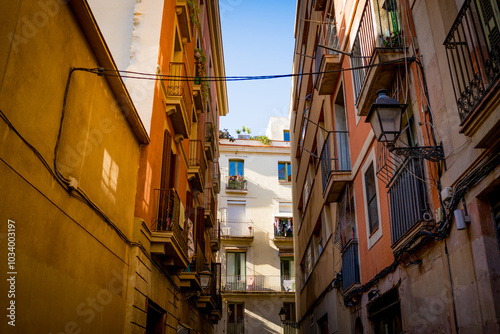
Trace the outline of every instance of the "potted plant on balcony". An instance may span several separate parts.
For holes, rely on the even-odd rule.
[[[187,0],[187,4],[189,8],[189,12],[191,21],[193,25],[199,28],[201,25],[198,18],[199,17],[200,9],[198,5],[197,0]]]

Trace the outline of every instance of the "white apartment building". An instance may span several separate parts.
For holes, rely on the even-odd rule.
[[[267,144],[259,140],[241,139],[232,142],[227,139],[220,139],[220,152],[221,190],[218,203],[221,237],[221,247],[219,256],[222,267],[223,316],[217,326],[216,333],[236,334],[245,333],[283,333],[279,314],[281,307],[286,311],[288,320],[294,321],[295,289],[293,247],[293,229],[291,183],[290,150],[287,118],[271,117],[266,134],[271,141]]]

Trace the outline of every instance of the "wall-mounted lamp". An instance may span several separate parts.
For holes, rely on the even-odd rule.
[[[200,278],[200,283],[202,288],[205,289],[209,286],[211,278],[212,278],[212,273],[209,268],[208,263],[205,263],[204,267],[202,269],[198,274]]]
[[[444,159],[444,153],[441,145],[432,146],[410,147],[397,147],[393,144],[398,138],[401,132],[402,120],[403,113],[408,105],[399,103],[399,101],[388,96],[388,90],[382,89],[377,92],[378,97],[371,107],[365,121],[370,124],[377,140],[387,144],[389,151],[398,155],[417,157],[422,157],[430,161],[437,162]]]
[[[278,314],[282,323],[283,324],[294,328],[298,328],[300,327],[300,323],[291,321],[286,319],[287,314],[283,307],[280,310],[279,314]]]

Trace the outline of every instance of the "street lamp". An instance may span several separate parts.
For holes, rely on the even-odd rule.
[[[282,324],[295,328],[299,328],[300,326],[301,325],[297,322],[293,322],[288,320],[286,320],[287,312],[283,309],[285,308],[281,307],[279,314],[278,314],[280,318]]]
[[[210,280],[212,276],[212,274],[208,265],[208,263],[205,263],[204,267],[202,269],[198,274],[200,278],[200,283],[202,288],[205,289],[209,286]]]
[[[408,105],[404,104],[400,104],[398,100],[391,98],[387,95],[389,91],[382,89],[377,91],[378,96],[374,104],[373,103],[367,116],[365,122],[370,123],[374,132],[376,139],[380,142],[386,142],[391,143],[395,141],[401,132],[402,115]]]
[[[389,151],[395,154],[407,157],[422,157],[430,161],[437,162],[444,159],[444,153],[441,145],[429,146],[418,146],[398,147],[394,144],[401,132],[403,112],[406,110],[407,104],[401,104],[398,100],[389,97],[387,89],[382,89],[377,91],[378,96],[374,104],[373,103],[367,116],[365,122],[370,124],[377,140],[382,143],[386,143]]]

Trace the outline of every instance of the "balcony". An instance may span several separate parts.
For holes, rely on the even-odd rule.
[[[291,276],[277,275],[270,275],[249,274],[245,275],[223,275],[223,293],[255,292],[295,292],[295,277]]]
[[[220,250],[221,231],[220,226],[220,221],[217,219],[215,222],[214,226],[212,227],[210,235],[211,235],[211,247],[213,252]]]
[[[466,0],[463,5],[444,43],[446,49],[449,67],[456,101],[462,125],[461,132],[471,136],[481,124],[485,123],[489,128],[488,137],[494,137],[498,128],[500,120],[498,116],[492,121],[486,122],[486,119],[497,111],[494,106],[490,106],[487,102],[497,91],[498,82],[500,77],[500,43],[499,32],[500,18],[497,11],[492,11],[482,15],[478,13],[485,13],[482,8],[478,8],[478,3],[482,6],[496,6],[489,1],[479,2]],[[485,148],[489,146],[480,143],[478,147]]]
[[[226,188],[226,192],[245,194],[248,192],[247,187],[247,180],[240,176],[233,175],[227,177]]]
[[[196,79],[193,86],[193,95],[196,109],[198,113],[202,113],[202,112],[206,111],[207,107],[208,97],[208,92],[209,82],[202,79],[206,77],[206,71],[203,64],[199,61],[196,61]]]
[[[213,179],[213,189],[216,195],[220,193],[220,182],[221,178],[220,174],[219,163],[218,161],[214,161],[213,167],[214,169],[213,174],[214,172]]]
[[[366,4],[361,17],[359,29],[355,38],[351,52],[351,66],[354,68],[387,63],[381,66],[373,66],[369,68],[359,68],[352,71],[356,104],[359,116],[366,116],[372,104],[376,98],[376,91],[390,86],[397,71],[404,66],[404,32],[402,13],[410,13],[405,1],[397,0],[368,0]]]
[[[282,218],[276,217],[274,223],[274,236],[273,241],[280,251],[287,249],[291,249],[293,246],[293,218]]]
[[[188,175],[189,181],[194,191],[203,191],[205,184],[205,173],[207,166],[203,146],[201,140],[190,140],[190,144],[188,166]]]
[[[208,161],[213,161],[215,157],[216,151],[216,140],[218,140],[218,137],[216,137],[215,132],[215,128],[211,122],[207,122],[206,124],[205,141],[205,150],[206,156]]]
[[[349,137],[347,131],[331,131],[328,134],[321,152],[321,166],[323,193],[326,203],[337,202],[347,182],[351,182],[351,166],[349,144]]]
[[[175,189],[155,189],[155,193],[156,215],[152,220],[151,229],[151,253],[159,257],[162,264],[167,267],[173,267],[183,269],[188,268],[187,245],[187,229],[183,229],[184,219],[184,212],[177,193]]]
[[[192,103],[191,82],[186,80],[179,80],[179,78],[188,76],[185,63],[181,62],[171,62],[170,67],[169,74],[172,78],[167,82],[167,86],[165,88],[165,82],[161,80],[161,86],[164,96],[166,108],[166,112],[170,119],[174,130],[176,139],[181,138],[188,138],[191,132],[192,112]]]
[[[402,164],[396,174],[390,186],[388,193],[390,205],[391,238],[393,250],[403,243],[414,233],[418,231],[418,227],[424,220],[424,216],[428,211],[427,199],[424,178],[425,178],[422,159],[407,158]]]
[[[180,280],[180,285],[178,286],[182,289],[186,289],[200,291],[202,289],[199,275],[198,274],[203,268],[206,262],[205,255],[200,245],[197,241],[195,244],[196,248],[196,253],[191,262],[189,263],[188,268],[181,272],[178,276]]]
[[[226,240],[237,241],[244,243],[249,243],[253,241],[254,237],[254,223],[251,221],[226,221],[221,224],[221,235],[222,239]]]
[[[343,291],[345,292],[350,289],[361,283],[360,278],[359,262],[358,251],[358,245],[357,240],[352,240],[343,251],[342,256],[342,277]]]
[[[181,34],[183,39],[186,39],[187,42],[191,42],[193,29],[190,17],[190,9],[187,0],[176,0],[176,12],[179,24]]]
[[[336,87],[341,74],[341,70],[343,57],[339,53],[329,49],[328,48],[338,49],[338,39],[335,22],[328,22],[320,25],[319,34],[318,45],[316,49],[315,71],[320,73],[316,78],[316,87],[320,96],[321,95],[332,94]]]
[[[216,204],[217,198],[213,193],[212,188],[205,188],[205,190],[203,193],[203,203],[205,222],[205,226],[210,227],[214,226],[214,224],[216,217],[216,209],[217,205]]]

